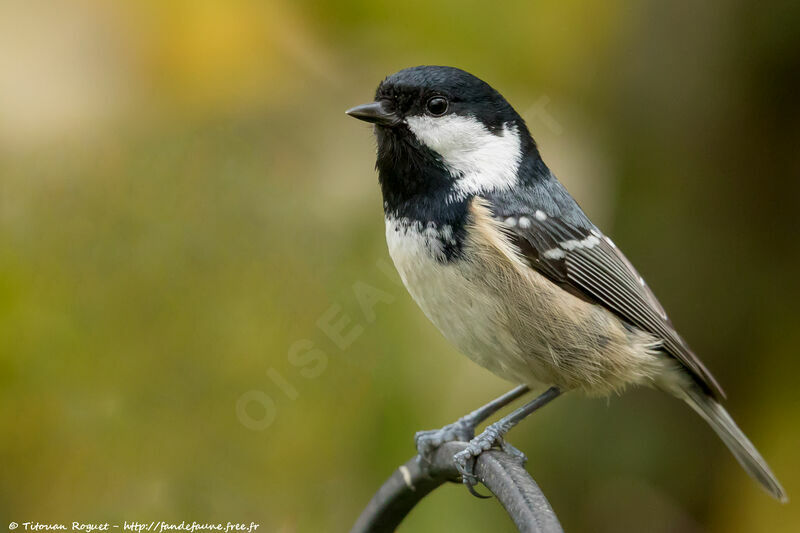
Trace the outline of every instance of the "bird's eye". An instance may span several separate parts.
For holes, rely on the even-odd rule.
[[[434,116],[440,116],[444,114],[447,110],[448,106],[448,101],[443,97],[439,96],[435,96],[430,98],[427,102],[426,106],[428,113]]]

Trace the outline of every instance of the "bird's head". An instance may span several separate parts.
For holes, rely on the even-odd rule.
[[[513,187],[521,161],[535,146],[522,119],[501,94],[484,81],[460,69],[441,66],[419,66],[402,70],[386,78],[378,87],[374,102],[355,107],[347,111],[350,116],[374,124],[378,143],[377,166],[384,192],[418,197],[434,191],[447,190],[450,198],[462,198],[472,194]]]

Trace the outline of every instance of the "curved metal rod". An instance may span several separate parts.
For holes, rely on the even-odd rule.
[[[415,505],[428,494],[446,481],[456,481],[460,479],[452,457],[467,446],[465,442],[448,442],[436,449],[430,465],[421,465],[417,455],[398,468],[373,497],[352,528],[350,533],[373,533],[394,531]],[[475,470],[477,477],[499,500],[521,533],[564,533],[549,503],[535,482],[514,457],[500,450],[493,449],[480,455],[477,460]]]

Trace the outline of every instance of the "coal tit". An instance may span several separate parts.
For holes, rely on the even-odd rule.
[[[607,395],[631,385],[651,386],[681,399],[710,424],[746,471],[774,497],[786,502],[786,494],[762,457],[720,404],[724,394],[716,380],[679,335],[651,290],[619,249],[589,219],[543,161],[523,119],[495,89],[462,69],[439,66],[421,66],[402,70],[386,78],[377,89],[374,102],[347,110],[348,115],[374,124],[377,141],[377,167],[384,204],[387,243],[392,260],[412,298],[449,341],[477,363],[520,387],[443,429],[418,433],[416,443],[422,457],[445,440],[460,439],[470,443],[455,459],[465,483],[472,489],[475,456],[495,445],[524,457],[502,438],[520,419],[565,391],[578,390],[591,395]],[[498,409],[534,387],[549,387],[545,393],[474,437],[474,427]]]

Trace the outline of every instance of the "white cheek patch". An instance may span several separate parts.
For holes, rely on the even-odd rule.
[[[508,189],[514,186],[522,156],[520,136],[516,125],[504,124],[502,134],[496,135],[491,132],[478,120],[473,117],[454,115],[448,115],[441,117],[419,116],[408,117],[406,121],[409,128],[421,143],[440,155],[450,174],[455,178],[456,195],[459,199],[475,193]]]

